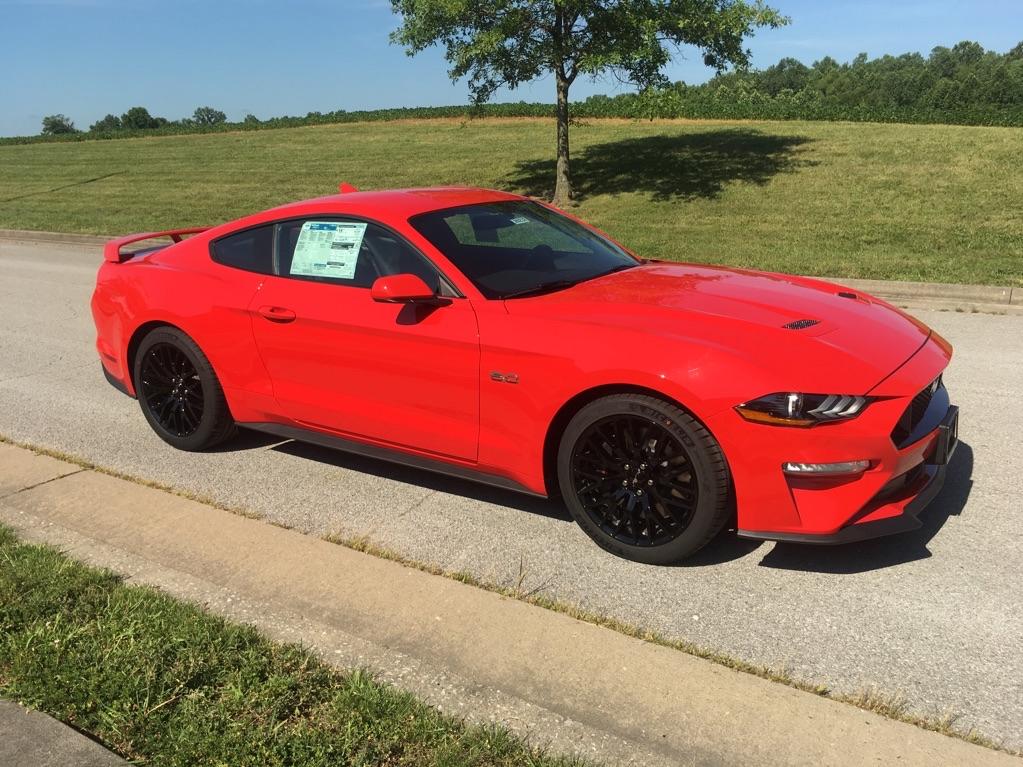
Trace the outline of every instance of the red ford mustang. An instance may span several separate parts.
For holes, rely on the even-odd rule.
[[[739,536],[829,544],[919,528],[918,513],[939,491],[956,439],[957,413],[941,381],[952,351],[946,340],[900,310],[865,294],[817,280],[717,267],[642,260],[595,228],[540,202],[491,190],[444,188],[358,193],[343,185],[343,193],[275,208],[218,227],[135,235],[108,242],[92,302],[102,366],[110,383],[139,400],[145,418],[163,440],[183,450],[203,450],[230,437],[239,426],[435,470],[541,496],[560,495],[577,522],[602,548],[647,563],[673,563],[703,547],[736,513]],[[172,244],[133,250],[127,246],[166,236]]]

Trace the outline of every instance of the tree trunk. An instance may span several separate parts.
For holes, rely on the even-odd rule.
[[[552,203],[561,208],[572,204],[572,191],[569,160],[569,107],[568,96],[570,81],[559,72],[556,76],[557,84],[557,103],[556,110],[557,132],[557,152],[556,185]]]

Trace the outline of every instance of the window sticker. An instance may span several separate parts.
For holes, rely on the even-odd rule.
[[[510,219],[513,224],[517,225],[529,223],[530,219],[524,216],[518,216]]]
[[[303,223],[295,248],[290,269],[290,275],[322,277],[350,280],[354,278],[360,250],[367,227],[366,223],[319,222],[308,221]]]

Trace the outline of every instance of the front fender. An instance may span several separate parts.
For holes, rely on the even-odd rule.
[[[594,327],[567,323],[554,329],[550,323],[482,311],[480,315],[481,344],[479,460],[482,468],[505,473],[536,492],[545,492],[544,449],[552,425],[562,420],[566,408],[585,400],[587,393],[624,389],[648,391],[680,404],[714,433],[716,420],[743,400],[744,393],[768,385],[769,372],[712,343],[687,343],[629,329],[599,328],[600,339],[594,339]],[[511,385],[506,374],[514,372],[517,382]]]

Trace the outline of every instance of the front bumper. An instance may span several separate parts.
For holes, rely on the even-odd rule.
[[[935,335],[917,353],[869,393],[875,399],[861,415],[849,421],[803,429],[752,423],[731,412],[712,428],[727,454],[735,487],[739,535],[746,538],[836,544],[912,530],[922,526],[918,515],[942,489],[947,461],[954,447],[958,409],[951,405],[943,386],[934,395],[925,418],[911,436],[904,438],[893,431],[914,398],[943,372],[951,356],[951,348]],[[785,475],[780,468],[786,462],[826,463],[870,459],[871,467],[860,475],[817,479]]]
[[[828,545],[843,544],[912,531],[923,526],[919,515],[939,493],[944,484],[948,463],[957,445],[958,408],[951,405],[938,430],[938,440],[933,458],[938,462],[920,464],[916,469],[889,483],[858,515],[865,518],[883,507],[903,501],[901,513],[857,523],[855,518],[846,526],[831,534],[781,533],[758,532],[740,529],[736,533],[742,538]]]
[[[920,529],[925,524],[920,521],[920,512],[924,510],[941,490],[945,482],[946,464],[924,464],[924,480],[922,489],[902,507],[902,512],[893,516],[887,516],[871,522],[852,523],[835,533],[819,535],[807,533],[768,533],[749,530],[738,530],[739,538],[750,538],[767,541],[782,541],[786,543],[813,543],[825,545],[836,545],[842,543],[852,543]]]

